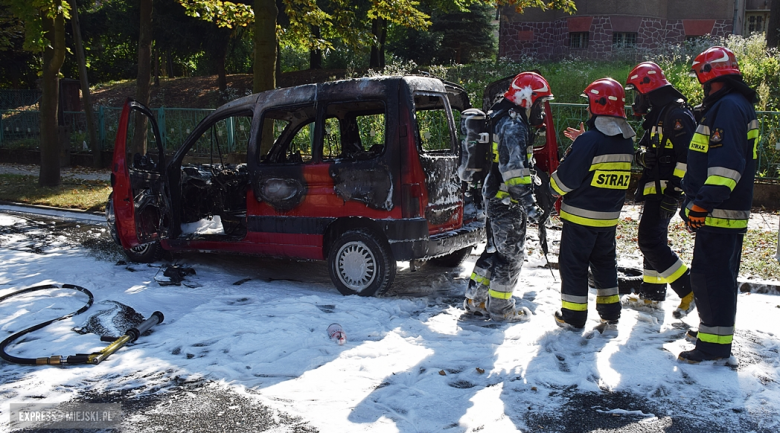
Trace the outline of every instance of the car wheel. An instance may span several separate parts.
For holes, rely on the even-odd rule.
[[[460,265],[472,251],[473,247],[468,247],[456,251],[447,255],[430,259],[429,262],[431,264],[438,267],[456,267]]]
[[[341,294],[348,295],[371,296],[380,295],[386,291],[392,283],[396,270],[396,263],[387,243],[375,234],[365,230],[350,230],[341,235],[332,245],[328,257],[329,272],[332,281]]]
[[[128,258],[128,259],[134,262],[145,263],[151,263],[159,260],[162,256],[163,250],[158,240],[150,243],[142,244],[123,251]]]

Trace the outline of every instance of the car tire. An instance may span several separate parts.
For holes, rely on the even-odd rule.
[[[359,229],[348,231],[339,236],[332,245],[327,259],[331,280],[342,295],[377,296],[383,294],[390,286],[394,279],[396,271],[396,263],[388,244],[384,239],[365,229]]]
[[[151,263],[157,261],[162,257],[163,251],[159,241],[156,241],[139,245],[129,249],[124,249],[124,252],[130,261],[141,263]]]
[[[467,247],[443,256],[434,258],[429,260],[429,263],[437,267],[457,267],[466,259],[473,249],[473,247]]]

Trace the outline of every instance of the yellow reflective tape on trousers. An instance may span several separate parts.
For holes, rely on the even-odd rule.
[[[574,311],[587,311],[587,304],[575,303],[566,301],[562,301],[562,308]]]
[[[699,331],[697,335],[698,339],[704,342],[718,344],[732,344],[733,339],[733,335],[719,335],[706,333]]]
[[[689,150],[691,150],[704,153],[708,153],[709,139],[709,135],[703,135],[696,131],[693,136],[689,146]]]
[[[499,191],[496,192],[495,198],[499,199],[503,199],[509,197],[510,197],[510,201],[513,203],[518,203],[517,200],[511,198],[510,194],[507,192],[499,190]]]
[[[667,280],[656,271],[653,271],[645,269],[643,272],[643,282],[650,284],[665,284]]]
[[[716,175],[711,175],[705,180],[704,184],[706,185],[723,186],[728,187],[732,192],[736,186],[737,182],[734,180],[727,177],[720,176]]]
[[[596,300],[597,304],[611,304],[618,303],[620,302],[619,295],[614,295],[610,296],[597,296]]]
[[[668,269],[661,273],[662,278],[665,274],[666,275],[664,278],[667,283],[672,283],[681,277],[689,268],[678,258],[677,262]]]
[[[506,185],[510,186],[519,185],[527,185],[531,184],[532,180],[530,175],[528,176],[511,178],[505,181]]]
[[[496,298],[499,299],[510,299],[512,296],[512,292],[500,292],[490,289],[488,292],[490,297]]]
[[[498,143],[497,142],[493,142],[493,148],[492,146],[493,152],[493,162],[499,163]]]
[[[472,273],[471,278],[469,278],[477,283],[487,286],[489,286],[490,282],[489,278],[478,275],[476,273]]]

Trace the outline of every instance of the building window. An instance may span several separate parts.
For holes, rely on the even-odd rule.
[[[755,32],[765,33],[767,29],[768,13],[764,12],[747,12],[745,16],[744,34],[748,35]]]
[[[570,32],[569,35],[569,48],[574,49],[586,49],[588,46],[588,40],[589,32]]]
[[[636,45],[637,33],[621,32],[614,32],[613,35],[612,45],[616,48],[634,48]]]

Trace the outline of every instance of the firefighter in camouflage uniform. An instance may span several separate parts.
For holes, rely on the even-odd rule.
[[[693,295],[690,285],[690,273],[688,268],[668,245],[668,227],[671,219],[676,213],[683,195],[680,183],[686,171],[688,146],[695,130],[695,120],[682,94],[669,83],[660,67],[652,62],[642,62],[629,73],[626,89],[635,91],[635,100],[632,106],[635,116],[644,116],[643,128],[645,132],[636,155],[636,160],[644,169],[634,196],[636,202],[645,202],[638,229],[638,245],[644,257],[643,281],[637,294],[628,295],[623,300],[624,306],[642,309],[657,309],[666,298],[667,282],[682,300],[674,313],[676,319],[685,316],[694,308]]]
[[[500,321],[523,321],[529,319],[530,311],[526,308],[518,308],[512,295],[519,276],[525,255],[524,248],[527,223],[529,219],[533,221],[541,214],[535,203],[532,192],[531,166],[533,155],[533,128],[543,125],[544,102],[553,97],[547,82],[540,74],[524,71],[516,76],[501,100],[493,105],[488,113],[492,130],[493,160],[483,185],[483,196],[487,217],[488,245],[476,263],[465,295],[464,306],[467,312]]]
[[[630,180],[634,148],[632,138],[635,134],[625,118],[625,94],[622,85],[614,79],[605,78],[594,81],[584,91],[591,117],[587,123],[589,130],[569,136],[575,139],[557,170],[552,174],[550,186],[556,195],[563,197],[559,214],[563,223],[559,257],[562,309],[555,312],[556,324],[566,328],[582,328],[586,325],[588,297],[588,267],[592,271],[597,292],[596,309],[602,321],[598,330],[616,332],[621,310],[618,287],[616,251],[616,228]]]
[[[688,330],[688,336],[696,339],[695,349],[679,353],[679,360],[692,363],[729,358],[733,341],[738,291],[737,278],[740,265],[743,237],[746,231],[752,203],[754,178],[756,167],[759,126],[753,104],[757,103],[756,92],[745,84],[733,52],[723,47],[717,46],[708,49],[696,57],[692,65],[692,74],[696,76],[704,91],[702,105],[696,109],[698,125],[690,144],[687,158],[688,168],[682,182],[685,198],[684,206],[680,214],[686,222],[688,230],[696,233],[691,270],[691,283],[700,320],[698,332]]]

